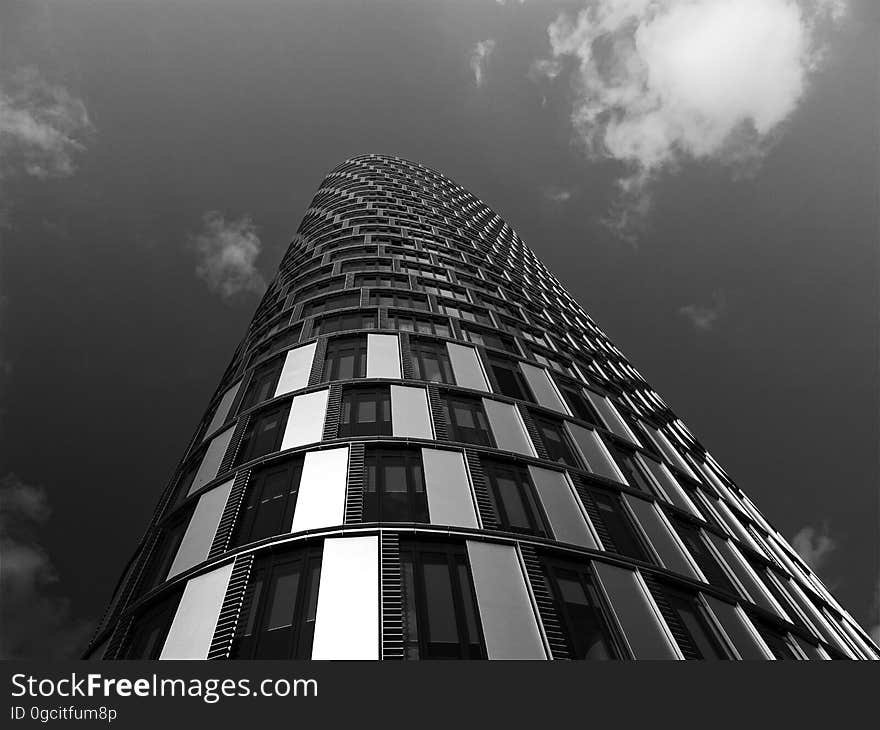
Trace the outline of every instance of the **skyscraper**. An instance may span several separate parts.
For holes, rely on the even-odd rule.
[[[123,575],[87,655],[93,658],[540,659],[778,659],[878,659],[878,649],[795,552],[514,231],[479,199],[435,171],[399,158],[365,154],[342,163],[323,181]]]

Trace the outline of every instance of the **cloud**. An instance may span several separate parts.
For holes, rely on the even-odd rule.
[[[651,206],[651,187],[658,177],[689,161],[712,161],[738,171],[754,169],[778,137],[806,92],[810,73],[821,64],[823,48],[819,35],[844,17],[847,5],[841,0],[594,0],[573,18],[563,12],[547,28],[552,55],[533,64],[529,74],[554,79],[568,68],[573,89],[572,126],[589,159],[610,158],[624,164],[626,172],[617,180],[618,196],[606,223],[625,238],[635,239]]]
[[[256,232],[256,227],[250,218],[246,216],[228,222],[219,211],[208,211],[203,217],[203,230],[191,238],[191,243],[199,258],[196,270],[197,277],[205,281],[210,289],[219,293],[223,299],[229,299],[240,293],[251,292],[262,294],[266,287],[265,279],[255,266],[255,262],[261,251],[262,244]]]
[[[69,599],[58,595],[54,589],[59,579],[50,557],[34,536],[35,529],[45,525],[51,514],[45,491],[41,488],[27,485],[12,473],[0,480],[0,550],[2,557],[0,572],[3,599],[0,603],[0,659],[46,658],[51,659],[74,658],[84,649],[94,625],[90,622],[75,620],[71,616]]]
[[[27,67],[0,78],[0,178],[16,173],[29,175],[40,179],[69,176],[75,172],[74,156],[85,150],[84,139],[95,130],[84,103],[61,86],[45,82],[35,68]]]
[[[712,305],[696,304],[690,304],[682,307],[677,311],[687,318],[696,330],[703,332],[709,331],[715,328],[719,319],[727,312],[727,305],[726,298],[723,292],[717,291],[712,294]]]
[[[571,191],[559,188],[551,188],[544,191],[544,196],[553,203],[563,203],[568,201],[571,199],[572,195]]]
[[[495,49],[496,43],[492,38],[477,42],[471,53],[470,59],[470,63],[474,76],[475,83],[477,87],[481,87],[485,82],[485,75],[488,59]]]
[[[818,573],[825,564],[829,555],[837,549],[837,542],[831,537],[827,524],[823,524],[820,531],[811,526],[806,526],[796,533],[790,541],[792,546],[797,553],[807,564],[813,570]]]

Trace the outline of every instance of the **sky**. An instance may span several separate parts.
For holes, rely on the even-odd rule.
[[[399,155],[437,169],[482,198],[512,225],[780,531],[814,567],[855,618],[880,638],[878,398],[878,9],[866,0],[746,0],[394,1],[67,0],[63,2],[10,1],[0,5],[0,518],[3,582],[3,657],[76,657],[97,621],[260,298],[324,174],[349,156],[370,152]]]

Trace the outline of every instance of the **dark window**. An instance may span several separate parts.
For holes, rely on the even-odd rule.
[[[346,273],[352,271],[392,271],[393,267],[391,258],[385,259],[369,258],[367,259],[362,259],[343,261],[341,265],[341,272]]]
[[[682,520],[673,518],[672,521],[679,535],[709,583],[718,588],[728,591],[734,595],[738,595],[737,591],[723,569],[709,549],[702,537],[698,528],[687,523]]]
[[[533,418],[550,460],[570,466],[579,468],[580,465],[569,443],[561,422],[533,414]]]
[[[298,458],[291,461],[259,470],[251,476],[246,499],[238,519],[239,524],[232,544],[237,546],[290,531],[303,465],[303,458]]]
[[[617,659],[619,654],[588,566],[547,560],[545,564],[545,572],[560,618],[563,630],[572,658],[588,660],[604,660]]]
[[[796,660],[799,658],[788,643],[786,639],[780,632],[763,621],[756,620],[754,623],[759,633],[769,648],[776,660]]]
[[[364,522],[428,522],[428,510],[420,451],[405,449],[369,449],[365,459],[366,483],[364,497]]]
[[[369,303],[373,305],[388,307],[398,307],[412,309],[428,310],[429,306],[426,298],[416,295],[394,292],[372,292],[370,295]]]
[[[725,659],[729,658],[705,611],[696,596],[664,585],[662,589],[665,599],[677,616],[693,648],[699,656],[693,657],[700,659]]]
[[[524,400],[531,400],[530,392],[523,376],[516,362],[489,355],[488,360],[491,373],[498,392],[509,397]]]
[[[318,313],[331,310],[358,306],[360,303],[360,291],[356,292],[349,292],[332,296],[329,296],[319,300],[312,300],[303,305],[301,317],[305,318]]]
[[[284,359],[279,357],[255,369],[248,384],[247,390],[242,400],[240,410],[246,410],[273,397],[283,367]]]
[[[177,553],[192,515],[193,509],[187,508],[181,513],[175,515],[160,528],[160,533],[150,558],[149,564],[141,584],[141,592],[145,593],[165,580]]]
[[[514,354],[518,354],[518,350],[513,339],[504,335],[486,330],[479,330],[469,327],[462,326],[462,330],[468,340],[476,344],[505,351]]]
[[[618,445],[610,439],[606,439],[605,442],[614,457],[616,462],[626,478],[628,484],[637,488],[646,493],[654,495],[655,493],[652,483],[645,473],[642,467],[639,463],[634,451],[629,449],[624,448]]]
[[[342,289],[344,285],[344,277],[333,279],[323,281],[298,291],[292,303],[297,303],[311,297],[337,290]]]
[[[240,464],[273,452],[279,449],[283,436],[285,423],[290,409],[291,404],[289,401],[269,409],[252,414],[242,440],[235,463]]]
[[[390,392],[387,386],[371,388],[349,388],[344,391],[342,401],[342,409],[339,428],[339,436],[392,435]]]
[[[366,373],[367,343],[367,337],[362,336],[340,337],[329,340],[326,351],[322,380],[323,382],[365,377]]]
[[[590,404],[584,395],[582,389],[567,382],[557,379],[556,381],[564,398],[572,413],[575,417],[592,425],[597,426],[604,427]]]
[[[439,319],[420,316],[394,311],[389,311],[387,315],[388,326],[393,329],[409,332],[415,332],[425,334],[431,334],[444,337],[450,337],[450,328],[446,319]]]
[[[639,560],[647,560],[645,552],[635,531],[635,527],[625,512],[619,495],[599,488],[592,488],[591,493],[599,511],[603,523],[614,545],[605,547],[615,552]]]
[[[313,639],[321,565],[321,554],[318,548],[307,548],[289,552],[271,554],[259,559],[254,566],[232,644],[232,657],[238,659],[310,659]]]
[[[494,512],[501,528],[507,531],[546,536],[547,531],[536,494],[525,469],[511,464],[485,460],[483,467],[489,486],[489,492]]]
[[[135,619],[130,630],[125,649],[121,658],[135,660],[154,660],[159,658],[166,638],[177,609],[181,596],[180,592],[175,592],[141,611]]]
[[[486,654],[481,635],[473,586],[464,546],[426,543],[412,543],[401,541],[400,554],[406,616],[405,655],[407,659],[485,659]]]
[[[414,338],[409,341],[415,377],[421,380],[444,383],[453,384],[454,378],[445,342]]]
[[[384,287],[409,288],[409,281],[408,277],[396,277],[390,274],[383,275],[381,274],[363,274],[355,276],[355,287]]]
[[[324,334],[343,331],[353,330],[374,329],[376,326],[376,312],[349,312],[323,317],[315,320],[313,324],[313,335]]]
[[[446,394],[442,400],[442,404],[447,423],[449,424],[452,440],[473,444],[494,447],[495,445],[481,401],[477,399],[457,397]]]

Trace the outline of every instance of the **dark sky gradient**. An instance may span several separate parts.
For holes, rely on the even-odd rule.
[[[265,247],[257,265],[270,279],[313,193],[328,170],[347,157],[366,152],[397,154],[436,168],[475,193],[507,219],[784,535],[826,524],[837,546],[821,573],[844,606],[866,627],[878,621],[872,603],[878,576],[878,273],[876,21],[858,7],[831,44],[826,62],[757,174],[741,181],[712,163],[687,165],[660,180],[647,229],[635,247],[616,238],[599,222],[611,202],[618,165],[588,161],[572,140],[568,87],[538,85],[526,77],[530,62],[547,54],[546,28],[563,5],[551,3],[437,2],[84,2],[22,3],[0,15],[0,65],[5,71],[30,64],[83,100],[96,127],[70,178],[44,181],[10,176],[0,190],[10,211],[2,237],[0,292],[5,299],[0,351],[13,367],[0,396],[0,471],[47,488],[54,515],[39,537],[59,571],[58,594],[69,596],[75,618],[97,618],[257,304],[254,295],[225,302],[198,280],[188,236],[198,232],[205,211],[252,216]],[[710,304],[715,291],[723,291],[725,306],[713,330],[699,331],[677,310],[689,304]],[[497,40],[483,88],[476,88],[469,64],[470,48],[488,36]],[[573,191],[568,202],[552,202],[545,192],[559,188]]]

